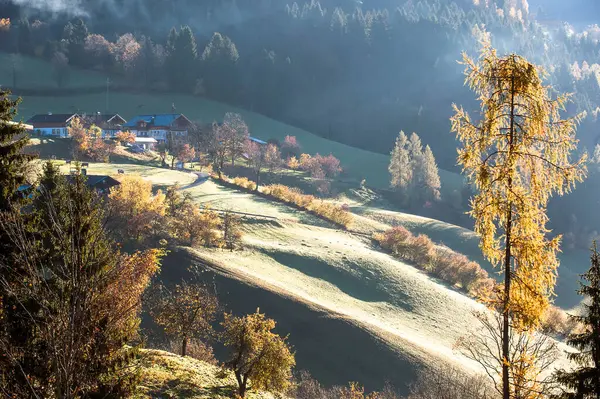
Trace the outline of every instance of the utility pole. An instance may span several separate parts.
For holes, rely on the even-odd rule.
[[[109,109],[109,89],[110,79],[111,78],[107,77],[106,86],[106,113],[108,113]]]

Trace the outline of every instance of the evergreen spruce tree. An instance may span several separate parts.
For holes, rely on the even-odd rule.
[[[193,32],[189,26],[183,26],[178,35],[176,43],[176,56],[179,68],[179,73],[180,77],[179,82],[182,89],[193,89],[197,70],[196,65],[198,54],[196,41]]]
[[[179,32],[173,27],[169,33],[166,46],[167,53],[166,66],[171,86],[177,90],[188,91],[194,87],[197,67],[196,63],[198,55],[196,41],[193,32],[189,26],[182,26]]]
[[[410,182],[408,190],[410,193],[410,205],[413,206],[418,204],[421,200],[420,185],[423,180],[422,172],[423,154],[423,148],[421,140],[417,134],[413,132],[411,135],[407,146],[410,158],[410,162],[413,173],[411,182]]]
[[[390,185],[397,190],[405,197],[408,193],[408,187],[410,186],[413,176],[413,168],[411,162],[410,154],[408,148],[408,138],[402,130],[398,136],[394,147],[391,153],[390,163],[388,169],[390,173],[391,177]]]
[[[437,201],[441,199],[440,192],[441,184],[437,165],[433,154],[429,146],[427,145],[423,153],[419,167],[415,174],[419,177],[418,186],[419,184],[419,193],[422,200],[427,201]]]
[[[584,310],[582,315],[570,317],[585,327],[583,332],[569,335],[567,343],[579,351],[568,354],[568,358],[576,364],[577,368],[571,371],[558,371],[557,378],[568,390],[558,397],[562,399],[600,399],[600,256],[597,250],[596,241],[592,245],[591,267],[582,277],[587,283],[580,283],[579,294],[589,299],[589,303],[583,305]]]
[[[10,92],[4,91],[0,91],[0,211],[6,211],[9,207],[9,203],[15,199],[15,194],[18,187],[26,182],[26,171],[29,161],[34,157],[22,153],[23,148],[27,145],[28,139],[22,126],[16,125],[11,123],[16,114],[16,109],[21,99],[13,100],[9,97]]]

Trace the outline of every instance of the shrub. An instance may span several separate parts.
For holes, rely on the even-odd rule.
[[[409,261],[431,274],[453,285],[459,286],[471,295],[482,298],[489,296],[495,284],[494,280],[489,277],[488,273],[475,262],[471,261],[464,255],[455,252],[447,248],[436,248],[430,238],[422,234],[416,237],[412,233],[402,226],[396,226],[382,233],[374,234],[373,239],[379,243],[381,247],[391,252],[393,256]]]
[[[249,190],[255,190],[256,188],[256,182],[252,181],[245,177],[235,177],[233,180],[233,184],[245,188]]]
[[[314,158],[322,168],[324,172],[327,177],[335,177],[339,175],[342,171],[340,164],[340,162],[336,157],[331,154],[327,156],[322,156],[318,154]]]
[[[418,265],[424,269],[428,269],[430,267],[429,265],[432,259],[435,255],[435,246],[431,239],[427,235],[420,234],[416,237],[408,240],[408,250],[405,254],[405,258],[410,261]]]
[[[575,331],[580,327],[576,321],[569,317],[567,313],[558,307],[551,305],[547,309],[543,317],[541,327],[543,332],[555,334],[559,336],[566,337]]]
[[[218,365],[218,362],[214,356],[213,349],[211,346],[197,339],[190,339],[187,345],[187,349],[186,356],[205,362],[212,365]],[[172,340],[167,343],[165,350],[172,353],[179,353],[181,349],[181,342]]]
[[[407,244],[408,240],[413,238],[412,234],[405,228],[401,226],[397,226],[390,229],[383,233],[378,234],[374,236],[375,240],[385,249],[389,250],[392,254],[399,257],[403,257],[402,254],[407,250],[408,246]]]

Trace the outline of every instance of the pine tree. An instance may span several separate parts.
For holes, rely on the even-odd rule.
[[[421,183],[423,180],[422,166],[423,160],[423,148],[421,140],[417,134],[413,132],[411,135],[407,146],[410,159],[410,163],[412,171],[412,179],[409,185],[410,201],[411,206],[420,205],[421,199]]]
[[[579,316],[570,316],[571,318],[584,326],[583,332],[570,335],[567,341],[568,345],[574,347],[578,351],[568,353],[568,358],[579,367],[571,371],[560,370],[557,374],[557,380],[569,390],[558,397],[562,399],[600,399],[600,255],[597,250],[596,242],[594,242],[591,251],[591,267],[582,277],[587,283],[580,283],[579,294],[589,299],[589,303],[583,305],[583,314]]]
[[[396,140],[394,148],[391,153],[390,163],[388,169],[391,175],[391,180],[390,185],[404,195],[407,195],[407,191],[413,177],[413,167],[412,169],[410,154],[408,148],[408,138],[402,130]]]
[[[576,182],[582,181],[585,175],[584,158],[575,163],[570,160],[571,154],[577,147],[575,132],[579,117],[562,120],[559,111],[563,110],[569,96],[560,95],[556,100],[551,99],[548,87],[543,84],[540,69],[517,54],[499,57],[488,41],[484,40],[479,63],[464,55],[466,81],[481,101],[482,117],[476,124],[463,109],[454,105],[455,114],[452,118],[452,129],[464,146],[459,151],[458,161],[477,190],[472,202],[471,216],[475,219],[475,230],[480,236],[480,247],[485,257],[494,265],[502,267],[504,284],[487,304],[501,313],[503,318],[499,334],[502,338],[502,394],[504,399],[509,399],[516,388],[510,381],[510,344],[511,330],[530,331],[538,326],[553,293],[557,273],[560,236],[548,240],[546,206],[551,195],[568,193]],[[533,360],[529,367],[536,367]]]
[[[175,56],[177,64],[178,84],[177,88],[182,90],[194,88],[196,74],[197,46],[193,32],[189,26],[183,26],[177,36],[175,44]]]
[[[89,33],[88,29],[85,23],[82,19],[79,19],[73,23],[69,22],[65,27],[63,33],[63,39],[65,39],[67,43],[68,55],[69,60],[70,60],[77,65],[84,65],[87,60],[85,53],[85,41]]]
[[[427,145],[424,150],[418,170],[415,174],[419,177],[419,188],[421,199],[425,201],[440,201],[440,191],[441,185],[438,168],[433,154],[429,146]]]
[[[22,153],[23,148],[27,145],[28,141],[23,127],[12,123],[12,121],[16,114],[16,109],[21,99],[13,100],[9,97],[10,93],[6,91],[0,91],[0,211],[6,211],[9,207],[9,203],[15,199],[15,194],[18,187],[26,182],[26,173],[29,162],[34,157]]]
[[[158,270],[161,251],[150,250],[129,255],[120,253],[104,228],[104,207],[96,194],[87,188],[85,177],[78,173],[68,180],[57,174],[55,168],[47,164],[41,182],[53,190],[40,187],[32,206],[27,213],[18,210],[0,215],[0,230],[6,231],[10,248],[0,259],[0,293],[2,297],[2,316],[0,321],[0,353],[5,354],[0,362],[0,391],[11,397],[73,398],[80,397],[126,397],[135,382],[135,373],[126,372],[137,349],[123,346],[135,338],[140,321],[141,297],[151,278]]]

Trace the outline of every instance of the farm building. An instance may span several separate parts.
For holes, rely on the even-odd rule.
[[[29,119],[26,123],[33,127],[33,132],[40,135],[49,136],[61,137],[63,138],[68,137],[68,133],[67,129],[70,125],[74,118],[79,116],[76,114],[55,114],[50,113],[46,114],[38,114]]]
[[[122,127],[131,132],[138,137],[148,137],[156,139],[158,143],[163,143],[170,139],[177,141],[184,138],[188,135],[188,131],[193,123],[182,114],[156,114],[154,115],[140,115],[133,118]]]
[[[102,138],[114,138],[117,132],[121,131],[124,128],[122,127],[127,121],[118,114],[106,114],[96,113],[98,114],[86,115],[82,115],[82,120],[84,127],[88,128],[94,125],[98,127],[102,130]]]

